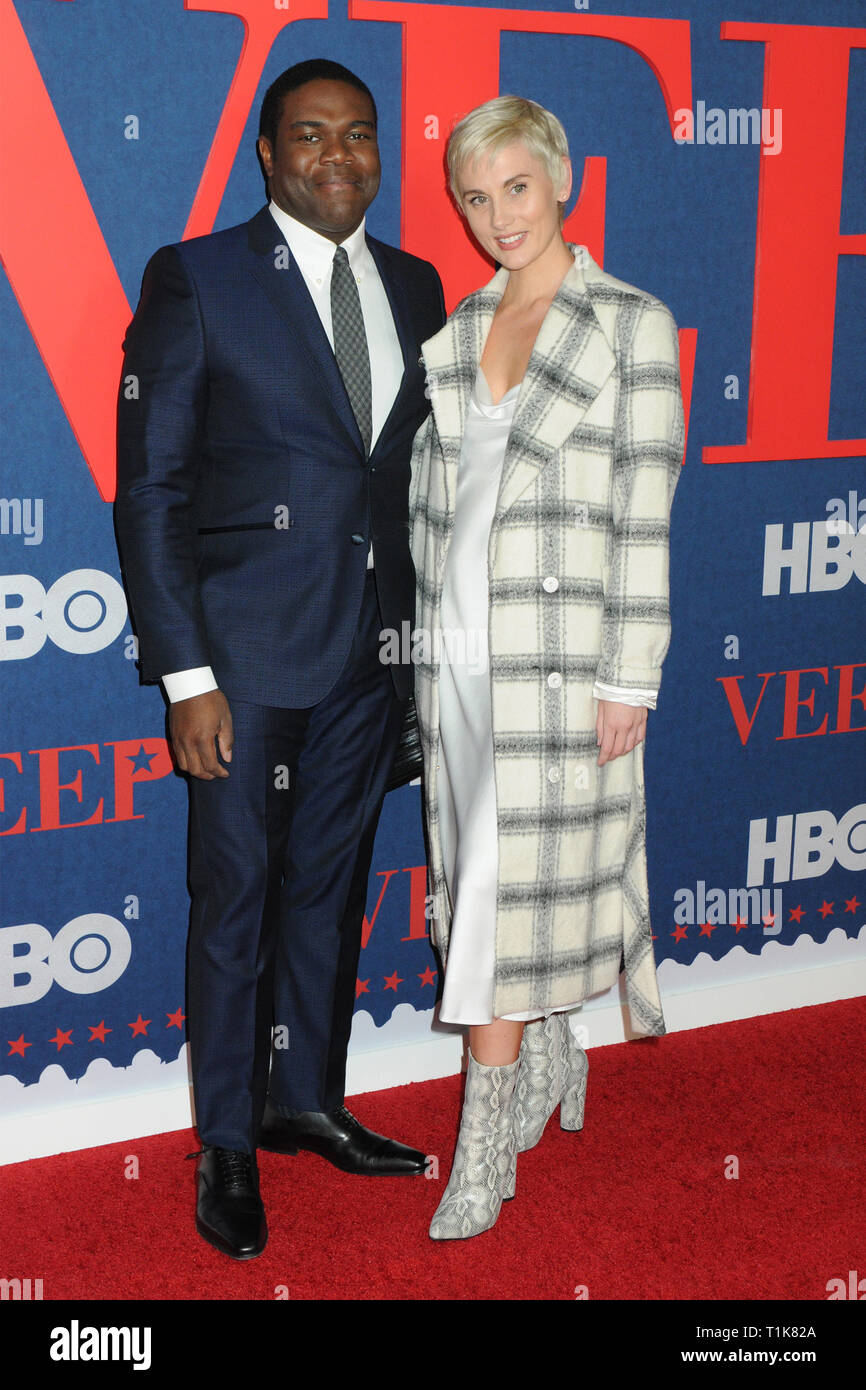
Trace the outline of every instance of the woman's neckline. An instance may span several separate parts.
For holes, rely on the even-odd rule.
[[[479,362],[478,373],[485,386],[490,398],[490,404],[494,406],[500,405],[507,401],[514,393],[519,391],[522,385],[522,381],[518,383],[507,391],[498,401],[493,401],[493,394],[483,369]]]

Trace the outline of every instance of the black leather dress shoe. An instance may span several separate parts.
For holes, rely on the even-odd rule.
[[[197,1175],[198,1189],[196,1228],[202,1237],[222,1252],[238,1260],[252,1259],[264,1250],[268,1234],[263,1205],[261,1200],[255,1155],[216,1147],[206,1147],[200,1153],[200,1162]]]
[[[257,1147],[274,1152],[294,1155],[300,1149],[318,1154],[343,1171],[363,1175],[416,1175],[425,1172],[426,1155],[417,1150],[368,1130],[343,1105],[330,1113],[301,1112],[288,1119],[283,1116],[269,1097],[266,1101]]]

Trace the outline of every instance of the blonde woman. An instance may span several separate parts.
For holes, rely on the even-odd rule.
[[[470,232],[499,268],[490,283],[461,301],[442,330],[422,347],[433,413],[414,441],[410,506],[420,634],[416,695],[424,752],[434,939],[445,965],[441,1018],[469,1027],[469,1060],[461,1124],[450,1178],[429,1231],[434,1239],[465,1238],[490,1228],[515,1188],[516,1154],[536,1144],[557,1105],[564,1129],[582,1127],[587,1062],[568,1025],[567,1011],[616,982],[623,961],[634,1032],[664,1034],[649,920],[644,839],[643,741],[668,645],[668,521],[684,444],[675,322],[661,301],[603,272],[584,249],[564,242],[561,217],[572,186],[566,136],[557,118],[532,101],[504,95],[472,111],[455,128],[447,145],[451,190]]]

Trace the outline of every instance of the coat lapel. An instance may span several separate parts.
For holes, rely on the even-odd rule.
[[[518,399],[504,460],[494,524],[535,479],[540,469],[555,456],[580,423],[614,369],[616,358],[595,312],[579,262],[588,254],[582,248],[551,304],[536,339]],[[570,246],[573,255],[579,248]]]
[[[569,247],[576,260],[550,305],[536,339],[518,399],[503,466],[494,525],[574,431],[615,367],[615,355],[596,315],[580,263],[597,268],[584,248]],[[469,400],[493,316],[508,282],[509,272],[501,268],[486,286],[459,304],[442,331],[424,344],[423,359],[427,368],[432,408],[444,458],[447,508],[453,514],[456,491],[456,475]]]

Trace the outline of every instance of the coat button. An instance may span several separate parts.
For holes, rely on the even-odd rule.
[[[559,782],[561,775],[559,768],[555,767],[551,767],[548,772],[548,780],[552,783]]]
[[[548,675],[547,682],[549,687],[553,689],[559,689],[562,685],[562,675],[558,672],[552,672]]]
[[[359,533],[353,533],[351,536],[351,540],[353,544],[359,545],[363,544],[365,539],[364,536]]]
[[[542,580],[542,586],[545,591],[549,593],[555,592],[559,586],[559,580],[554,576],[548,576]]]

